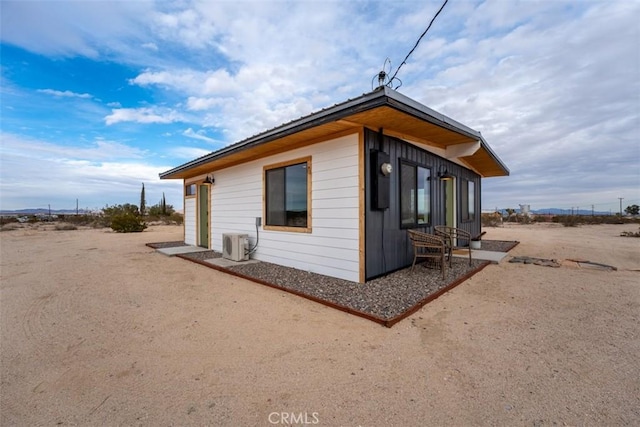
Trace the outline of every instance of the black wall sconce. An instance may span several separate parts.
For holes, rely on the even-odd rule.
[[[214,184],[215,182],[214,176],[212,174],[208,174],[204,181],[202,182],[205,184]]]
[[[442,181],[453,180],[453,175],[449,174],[447,169],[445,165],[441,165],[438,170],[438,178]]]

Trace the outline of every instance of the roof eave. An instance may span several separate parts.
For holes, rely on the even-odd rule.
[[[491,149],[480,133],[385,86],[356,98],[335,105],[261,133],[191,161],[165,172],[159,174],[161,179],[169,179],[182,178],[185,171],[252,147],[256,147],[293,134],[327,123],[346,118],[351,115],[386,105],[427,122],[480,141],[495,162],[509,175],[509,170]]]

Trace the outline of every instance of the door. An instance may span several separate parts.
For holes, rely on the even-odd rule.
[[[456,227],[456,193],[455,195],[456,184],[455,186],[456,181],[454,177],[452,177],[443,181],[444,189],[444,193],[445,225],[451,227]]]
[[[199,185],[198,190],[198,226],[199,246],[209,248],[209,185]]]

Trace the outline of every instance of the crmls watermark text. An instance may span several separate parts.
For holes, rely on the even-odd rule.
[[[316,412],[310,412],[312,413],[304,412],[295,413],[291,412],[271,412],[268,417],[269,424],[296,425],[312,425],[319,424],[319,414]]]

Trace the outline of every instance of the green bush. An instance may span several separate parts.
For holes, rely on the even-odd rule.
[[[126,233],[131,232],[141,232],[148,227],[143,220],[139,215],[134,214],[130,212],[124,212],[124,213],[113,215],[111,218],[111,227],[114,231]]]
[[[183,215],[177,212],[173,212],[169,217],[169,220],[174,222],[179,225],[183,224],[184,220],[184,219]]]

